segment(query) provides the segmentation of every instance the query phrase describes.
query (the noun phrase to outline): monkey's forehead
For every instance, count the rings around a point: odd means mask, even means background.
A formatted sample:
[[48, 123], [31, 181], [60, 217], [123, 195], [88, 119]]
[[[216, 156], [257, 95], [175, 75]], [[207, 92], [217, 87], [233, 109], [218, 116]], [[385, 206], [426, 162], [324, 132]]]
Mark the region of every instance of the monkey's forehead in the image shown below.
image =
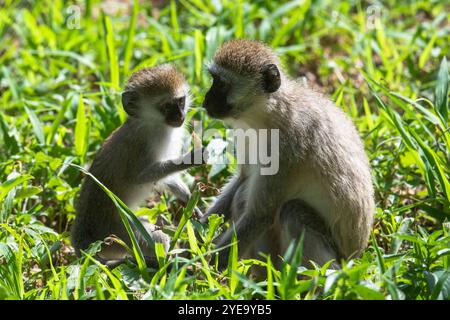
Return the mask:
[[186, 86], [186, 82], [184, 76], [174, 66], [167, 64], [149, 68], [144, 68], [132, 74], [126, 85], [126, 89], [133, 89], [147, 92], [148, 93], [157, 93], [162, 91], [170, 93], [175, 93]]
[[214, 59], [215, 63], [238, 74], [251, 75], [259, 73], [264, 65], [271, 64], [279, 64], [279, 60], [274, 51], [262, 42], [251, 40], [240, 39], [238, 40], [231, 40], [224, 43], [215, 54]]

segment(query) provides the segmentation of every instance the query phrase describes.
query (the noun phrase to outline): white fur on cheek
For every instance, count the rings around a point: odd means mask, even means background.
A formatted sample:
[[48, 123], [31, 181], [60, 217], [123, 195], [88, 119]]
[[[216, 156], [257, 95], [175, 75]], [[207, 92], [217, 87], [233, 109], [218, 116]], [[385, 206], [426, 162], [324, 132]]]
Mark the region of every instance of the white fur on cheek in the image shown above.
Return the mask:
[[141, 97], [139, 102], [140, 108], [139, 112], [139, 116], [142, 120], [149, 121], [161, 122], [164, 121], [164, 117], [158, 109], [158, 105], [163, 103], [161, 98], [156, 98], [158, 97], [153, 98], [147, 97]]

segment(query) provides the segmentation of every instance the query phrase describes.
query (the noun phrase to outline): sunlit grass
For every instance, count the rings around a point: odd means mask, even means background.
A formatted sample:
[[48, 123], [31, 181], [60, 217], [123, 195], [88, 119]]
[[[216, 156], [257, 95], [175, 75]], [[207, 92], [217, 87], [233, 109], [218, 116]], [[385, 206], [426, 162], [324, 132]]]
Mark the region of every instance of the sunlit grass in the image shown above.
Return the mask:
[[[363, 299], [450, 299], [450, 132], [448, 93], [449, 19], [445, 1], [385, 1], [377, 6], [360, 1], [210, 1], [196, 0], [166, 1], [166, 5], [150, 7], [149, 2], [131, 1], [125, 10], [115, 12], [96, 1], [74, 2], [57, 1], [21, 2], [6, 0], [0, 10], [0, 197], [0, 299]], [[110, 270], [94, 260], [98, 242], [79, 259], [74, 256], [69, 239], [70, 226], [75, 216], [74, 203], [86, 168], [106, 137], [123, 122], [125, 115], [120, 102], [121, 89], [129, 74], [142, 67], [173, 61], [185, 74], [192, 87], [194, 103], [187, 119], [202, 120], [202, 127], [226, 130], [221, 123], [207, 117], [200, 105], [210, 80], [204, 68], [221, 42], [235, 36], [263, 40], [276, 49], [289, 73], [295, 78], [305, 77], [310, 86], [322, 88], [354, 121], [363, 137], [373, 170], [377, 201], [376, 221], [368, 248], [360, 258], [342, 262], [342, 270], [327, 270], [327, 265], [308, 270], [300, 266], [301, 247], [290, 247], [279, 270], [274, 267], [272, 258], [262, 256], [257, 260], [239, 260], [235, 244], [231, 251], [229, 267], [222, 272], [217, 271], [213, 241], [225, 228], [222, 217], [212, 216], [205, 226], [191, 217], [195, 204], [204, 209], [232, 171], [230, 167], [203, 167], [190, 170], [185, 177], [194, 191], [190, 203], [183, 209], [168, 195], [161, 197], [151, 209], [139, 211], [151, 220], [161, 214], [167, 225], [164, 230], [174, 239], [167, 255], [156, 245], [158, 269], [147, 268], [136, 244], [131, 248], [137, 263], [129, 262]], [[125, 224], [139, 226], [139, 221], [120, 200], [109, 194], [116, 201]], [[266, 269], [267, 279], [254, 280], [250, 275], [250, 267], [256, 264]]]

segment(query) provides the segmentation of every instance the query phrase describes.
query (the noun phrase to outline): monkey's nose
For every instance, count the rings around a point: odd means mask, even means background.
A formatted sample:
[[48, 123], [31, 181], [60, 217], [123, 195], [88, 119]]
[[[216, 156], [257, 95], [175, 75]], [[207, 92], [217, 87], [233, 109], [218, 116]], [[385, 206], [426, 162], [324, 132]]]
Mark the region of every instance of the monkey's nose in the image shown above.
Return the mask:
[[167, 124], [173, 127], [180, 127], [184, 122], [185, 118], [185, 114], [183, 113], [184, 114], [179, 114], [171, 116], [167, 118], [166, 119]]

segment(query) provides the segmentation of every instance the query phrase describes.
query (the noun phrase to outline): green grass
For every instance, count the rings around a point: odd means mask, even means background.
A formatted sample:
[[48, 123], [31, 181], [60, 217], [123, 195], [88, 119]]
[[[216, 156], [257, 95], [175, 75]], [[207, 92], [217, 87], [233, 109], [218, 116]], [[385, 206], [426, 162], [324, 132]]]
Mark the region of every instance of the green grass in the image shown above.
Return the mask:
[[[126, 12], [103, 12], [98, 1], [77, 1], [78, 8], [65, 1], [6, 1], [0, 9], [0, 211], [0, 299], [355, 299], [450, 299], [450, 130], [448, 97], [449, 15], [445, 1], [383, 1], [379, 8], [364, 1], [215, 1], [191, 0], [169, 1], [163, 7], [149, 6], [149, 2], [131, 1]], [[368, 248], [360, 258], [342, 262], [343, 268], [337, 271], [327, 270], [327, 266], [307, 270], [299, 265], [300, 248], [290, 248], [279, 271], [275, 269], [270, 258], [262, 257], [258, 260], [238, 260], [235, 246], [231, 251], [229, 266], [223, 273], [217, 271], [212, 240], [224, 230], [223, 218], [212, 216], [209, 225], [202, 225], [190, 217], [195, 203], [204, 209], [232, 171], [231, 167], [204, 167], [190, 170], [185, 177], [196, 191], [187, 208], [181, 208], [171, 196], [163, 196], [150, 208], [139, 210], [138, 214], [148, 216], [151, 221], [161, 213], [169, 225], [165, 230], [175, 239], [171, 245], [177, 254], [165, 256], [160, 246], [156, 246], [159, 269], [147, 269], [137, 247], [130, 248], [136, 257], [137, 265], [129, 263], [109, 271], [93, 258], [98, 244], [78, 260], [74, 255], [69, 240], [70, 226], [75, 216], [74, 204], [84, 174], [77, 166], [86, 168], [106, 137], [125, 119], [120, 100], [121, 87], [132, 72], [143, 67], [172, 61], [185, 73], [192, 88], [194, 103], [188, 119], [203, 120], [203, 127], [225, 129], [221, 123], [207, 117], [200, 106], [210, 80], [204, 68], [221, 42], [233, 36], [263, 40], [275, 48], [292, 77], [306, 76], [311, 86], [319, 86], [354, 120], [362, 136], [372, 165], [377, 201], [376, 221]], [[249, 269], [254, 263], [267, 269], [267, 280], [258, 282], [250, 278]], [[112, 193], [125, 224], [138, 223], [129, 210]], [[182, 222], [175, 226], [175, 216]]]

